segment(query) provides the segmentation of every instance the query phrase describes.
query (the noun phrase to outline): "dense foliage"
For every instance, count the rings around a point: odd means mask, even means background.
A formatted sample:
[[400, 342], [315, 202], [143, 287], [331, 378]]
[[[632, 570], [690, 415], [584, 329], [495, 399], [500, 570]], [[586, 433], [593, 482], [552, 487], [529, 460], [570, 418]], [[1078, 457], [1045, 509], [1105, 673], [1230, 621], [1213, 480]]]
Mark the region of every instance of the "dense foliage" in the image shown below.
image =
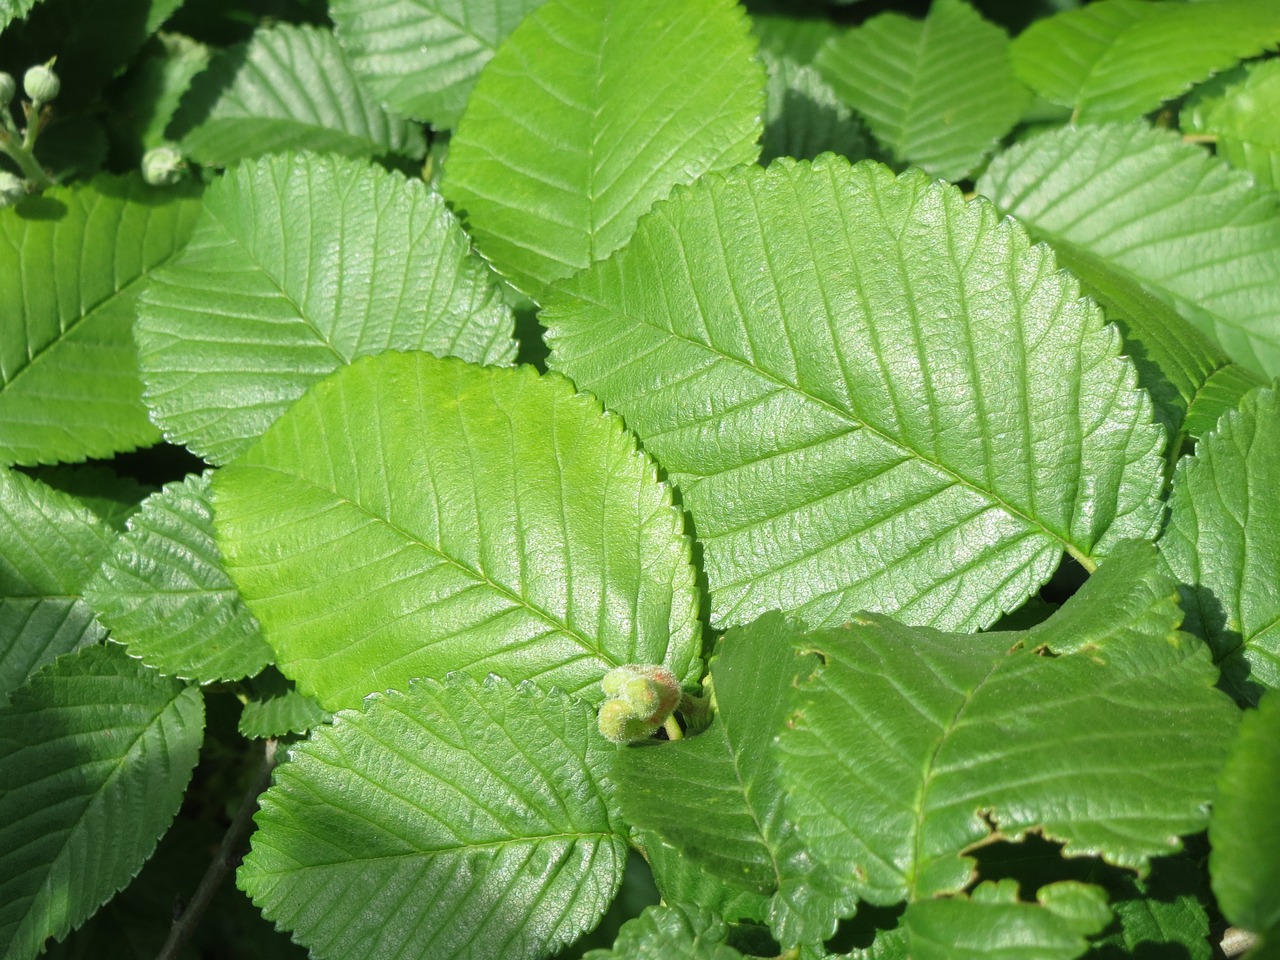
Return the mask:
[[0, 958], [300, 956], [322, 960], [1022, 958], [1280, 956], [1280, 489], [1280, 6], [1272, 0], [950, 0], [772, 5], [711, 0], [0, 0], [0, 679]]

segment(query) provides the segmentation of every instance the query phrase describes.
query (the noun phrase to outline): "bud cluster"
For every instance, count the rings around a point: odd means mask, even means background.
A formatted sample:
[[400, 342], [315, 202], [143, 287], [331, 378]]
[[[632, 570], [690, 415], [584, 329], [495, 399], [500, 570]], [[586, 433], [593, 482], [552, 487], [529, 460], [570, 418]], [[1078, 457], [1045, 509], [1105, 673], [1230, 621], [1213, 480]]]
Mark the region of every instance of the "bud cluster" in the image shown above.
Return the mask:
[[629, 743], [647, 738], [664, 725], [681, 701], [682, 693], [676, 677], [667, 667], [657, 665], [631, 664], [618, 667], [606, 674], [600, 683], [607, 698], [598, 711], [598, 725], [602, 735], [616, 743]]

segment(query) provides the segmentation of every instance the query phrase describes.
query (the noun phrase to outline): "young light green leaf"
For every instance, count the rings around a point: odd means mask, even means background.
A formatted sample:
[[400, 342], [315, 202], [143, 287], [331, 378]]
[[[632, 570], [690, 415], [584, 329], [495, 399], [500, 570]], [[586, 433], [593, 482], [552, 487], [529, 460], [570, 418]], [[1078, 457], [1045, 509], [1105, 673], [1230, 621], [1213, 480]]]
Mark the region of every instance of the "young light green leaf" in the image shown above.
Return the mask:
[[822, 10], [815, 8], [803, 9], [788, 0], [775, 0], [769, 3], [754, 2], [750, 4], [752, 29], [759, 41], [761, 53], [777, 58], [784, 58], [801, 65], [811, 65], [824, 43], [841, 32], [842, 27]]
[[319, 959], [380, 960], [403, 956], [540, 960], [596, 924], [617, 891], [626, 858], [625, 828], [611, 817], [606, 769], [612, 747], [598, 735], [590, 708], [558, 692], [544, 693], [528, 685], [518, 689], [495, 678], [483, 685], [458, 679], [448, 683], [418, 682], [402, 693], [372, 696], [362, 712], [343, 711], [293, 751], [263, 799], [250, 852], [239, 873], [239, 884], [270, 919], [287, 929]]
[[102, 639], [104, 632], [80, 593], [110, 549], [116, 532], [104, 521], [72, 497], [15, 471], [0, 468], [0, 703], [40, 668], [61, 654]]
[[166, 133], [181, 144], [184, 154], [203, 164], [226, 165], [241, 159], [288, 150], [309, 150], [355, 156], [374, 156], [391, 153], [422, 157], [426, 145], [420, 129], [384, 110], [361, 85], [332, 32], [312, 26], [282, 23], [259, 28], [248, 42], [227, 48], [215, 57], [209, 68], [194, 80]]
[[1213, 684], [1217, 675], [1202, 644], [1176, 629], [1181, 616], [1173, 582], [1157, 573], [1155, 551], [1145, 543], [1120, 549], [1050, 621], [1030, 633], [945, 634], [871, 615], [803, 638], [802, 651], [818, 653], [825, 665], [795, 693], [793, 718], [779, 735], [788, 811], [812, 855], [863, 899], [881, 905], [959, 892], [972, 881], [973, 859], [964, 852], [995, 834], [1014, 840], [1033, 830], [1065, 844], [1065, 855], [1092, 855], [1143, 872], [1152, 857], [1178, 849], [1178, 836], [1204, 829], [1218, 769], [1233, 736], [1237, 710]]
[[442, 190], [475, 235], [477, 247], [521, 290], [540, 300], [550, 284], [613, 252], [629, 238], [639, 217], [676, 185], [753, 160], [758, 156], [764, 80], [744, 11], [730, 0], [550, 0], [525, 19], [483, 71], [453, 138]]
[[1280, 114], [1280, 60], [1270, 59], [1251, 64], [1242, 82], [1231, 86], [1220, 95], [1201, 107], [1203, 122], [1196, 125], [1196, 132], [1216, 137], [1216, 153], [1235, 166], [1253, 173], [1260, 183], [1274, 190], [1280, 188], [1280, 133], [1273, 119]]
[[654, 208], [624, 250], [569, 281], [543, 312], [554, 365], [620, 413], [678, 485], [704, 548], [714, 624], [729, 626], [778, 608], [814, 626], [842, 623], [859, 610], [886, 611], [911, 622], [965, 630], [983, 626], [1022, 604], [1055, 569], [1064, 548], [1091, 563], [1125, 536], [1151, 536], [1159, 509], [1161, 431], [1151, 423], [1150, 400], [1134, 388], [1134, 368], [1118, 356], [1119, 341], [1043, 247], [1033, 247], [1019, 226], [915, 170], [897, 178], [877, 163], [855, 165], [829, 156], [810, 164], [782, 161], [703, 181]]
[[[25, 213], [13, 208], [0, 210], [0, 341], [0, 463], [36, 464], [104, 457], [155, 442], [160, 436], [145, 414], [131, 329], [138, 290], [149, 274], [174, 257], [187, 242], [199, 210], [199, 200], [191, 190], [155, 190], [144, 185], [140, 178], [103, 177], [69, 187], [54, 187], [24, 205]], [[40, 208], [56, 216], [34, 216]]]
[[1020, 118], [1031, 97], [1015, 77], [1007, 57], [1008, 37], [1000, 28], [984, 19], [965, 0], [935, 0], [923, 22], [895, 13], [883, 13], [825, 43], [814, 64], [842, 100], [862, 115], [876, 138], [904, 164], [915, 164], [936, 177], [959, 181], [974, 171]]
[[14, 21], [26, 16], [41, 0], [0, 0], [0, 31]]
[[1070, 244], [1138, 281], [1221, 345], [1232, 359], [1253, 370], [1270, 376], [1280, 372], [1280, 204], [1276, 195], [1259, 188], [1253, 179], [1172, 133], [1139, 123], [1062, 128], [1033, 138], [996, 158], [976, 186], [999, 207], [1023, 221], [1034, 235], [1054, 245]]
[[424, 350], [483, 363], [506, 363], [515, 358], [512, 316], [489, 269], [471, 252], [468, 238], [440, 198], [420, 183], [360, 161], [310, 155], [283, 155], [242, 164], [222, 177], [206, 196], [205, 212], [183, 257], [156, 275], [141, 300], [136, 331], [149, 408], [166, 434], [212, 462], [222, 464], [247, 448], [306, 388], [355, 358], [389, 350]]
[[226, 572], [213, 537], [212, 511], [209, 501], [210, 471], [170, 484], [148, 499], [85, 587], [85, 599], [115, 641], [128, 646], [129, 653], [169, 675], [205, 682], [237, 679], [258, 673], [271, 661], [271, 652]]
[[430, 122], [435, 128], [453, 128], [460, 116], [482, 67], [492, 58], [499, 45], [542, 0], [333, 0], [328, 9], [353, 66], [369, 90], [383, 103], [403, 115]]
[[238, 725], [239, 734], [250, 739], [276, 738], [296, 733], [303, 733], [331, 719], [331, 715], [312, 698], [298, 692], [293, 683], [285, 678], [273, 667], [269, 667], [260, 674], [247, 682], [249, 698], [244, 705]]
[[1264, 688], [1280, 687], [1280, 500], [1274, 493], [1280, 488], [1280, 397], [1274, 389], [1251, 392], [1238, 411], [1223, 415], [1215, 431], [1200, 439], [1195, 456], [1181, 460], [1176, 471], [1170, 501], [1170, 519], [1160, 543], [1161, 553], [1173, 575], [1182, 582], [1182, 601], [1187, 613], [1187, 627], [1210, 643], [1228, 689], [1242, 702], [1256, 701]]
[[1275, 799], [1280, 793], [1280, 696], [1273, 692], [1262, 697], [1257, 710], [1247, 711], [1241, 724], [1239, 735], [1222, 770], [1209, 833], [1211, 848], [1209, 867], [1213, 890], [1224, 915], [1233, 923], [1263, 936], [1265, 950], [1259, 950], [1257, 956], [1269, 956], [1280, 942], [1280, 834], [1274, 830]]
[[1014, 41], [1009, 53], [1019, 77], [1040, 95], [1056, 103], [1074, 107], [1078, 119], [1094, 122], [1134, 119], [1185, 93], [1192, 85], [1280, 43], [1280, 8], [1270, 0], [1217, 0], [1199, 3], [1153, 3], [1142, 0], [1103, 0], [1035, 22]]
[[198, 756], [205, 721], [200, 690], [162, 676], [127, 656], [119, 646], [94, 646], [62, 658], [36, 675], [0, 709], [0, 907], [0, 955], [9, 960], [36, 958], [48, 937], [63, 938], [136, 874], [176, 814]]
[[599, 681], [610, 668], [626, 663], [666, 664], [683, 683], [694, 677], [700, 644], [694, 578], [682, 516], [620, 420], [559, 376], [539, 377], [532, 368], [483, 368], [425, 354], [387, 353], [347, 367], [302, 397], [245, 456], [214, 475], [215, 528], [229, 570], [274, 649], [280, 670], [331, 710], [357, 704], [366, 693], [459, 670], [480, 678], [492, 670], [512, 680], [539, 679], [599, 702]]
[[743, 954], [726, 944], [728, 929], [723, 920], [703, 908], [681, 904], [650, 906], [640, 915], [623, 926], [612, 950], [591, 950], [582, 960], [669, 960], [675, 956], [685, 960], [744, 960]]
[[[787, 694], [807, 665], [795, 658], [790, 647], [796, 630], [779, 615], [768, 615], [746, 627], [728, 630], [710, 667], [718, 708], [710, 728], [694, 738], [618, 751], [612, 773], [620, 788], [620, 806], [629, 823], [662, 839], [727, 883], [762, 894], [776, 894], [770, 906], [770, 923], [783, 947], [826, 939], [834, 934], [836, 917], [853, 913], [855, 904], [795, 840], [795, 827], [783, 814], [784, 791], [771, 745], [790, 709]], [[821, 904], [822, 910], [805, 909], [809, 901]]]
[[860, 121], [839, 101], [834, 92], [813, 67], [761, 52], [761, 58], [767, 69], [765, 120], [760, 159], [762, 166], [781, 156], [811, 159], [829, 150], [854, 160], [871, 156], [873, 151], [868, 134]]
[[1087, 937], [1100, 931], [1112, 920], [1103, 889], [1067, 880], [1040, 888], [1035, 904], [1019, 900], [1017, 882], [1010, 880], [979, 884], [970, 896], [924, 900], [910, 904], [902, 919], [912, 960], [982, 960], [994, 956], [1016, 960], [1070, 960], [1083, 954], [1089, 947]]

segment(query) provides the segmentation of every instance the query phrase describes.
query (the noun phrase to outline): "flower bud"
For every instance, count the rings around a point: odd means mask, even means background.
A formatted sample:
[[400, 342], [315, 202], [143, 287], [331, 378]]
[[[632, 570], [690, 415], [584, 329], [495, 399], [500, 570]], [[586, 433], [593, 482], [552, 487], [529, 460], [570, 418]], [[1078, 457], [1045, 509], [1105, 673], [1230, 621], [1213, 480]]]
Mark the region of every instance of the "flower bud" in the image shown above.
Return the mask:
[[27, 70], [23, 78], [24, 89], [29, 99], [36, 104], [48, 103], [57, 97], [60, 90], [60, 80], [49, 65], [36, 65]]
[[26, 196], [27, 192], [25, 181], [9, 172], [0, 170], [0, 208], [13, 205]]
[[143, 177], [148, 184], [155, 186], [172, 185], [182, 179], [186, 166], [181, 152], [172, 146], [160, 146], [148, 150], [142, 159], [141, 166]]
[[12, 100], [16, 92], [16, 82], [14, 78], [6, 72], [0, 71], [0, 107], [7, 106]]
[[615, 668], [602, 678], [601, 687], [607, 698], [599, 710], [598, 722], [601, 733], [609, 739], [619, 743], [625, 743], [647, 738], [666, 722], [681, 700], [682, 692], [674, 674], [668, 668], [657, 665], [632, 664]]
[[607, 700], [600, 708], [598, 715], [598, 726], [602, 735], [615, 743], [624, 744], [646, 739], [656, 731], [657, 725], [648, 723], [642, 718], [635, 717], [626, 703], [620, 700]]

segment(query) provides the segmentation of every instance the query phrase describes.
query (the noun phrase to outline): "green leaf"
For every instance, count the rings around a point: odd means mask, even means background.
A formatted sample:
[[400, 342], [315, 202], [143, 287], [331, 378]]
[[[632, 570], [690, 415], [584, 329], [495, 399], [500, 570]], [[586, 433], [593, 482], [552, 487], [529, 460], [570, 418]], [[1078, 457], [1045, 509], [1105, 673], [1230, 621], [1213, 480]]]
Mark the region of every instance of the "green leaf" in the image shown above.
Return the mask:
[[276, 738], [295, 733], [303, 733], [332, 718], [314, 699], [297, 692], [293, 683], [285, 678], [273, 667], [269, 667], [260, 674], [247, 682], [250, 698], [245, 702], [238, 725], [239, 734], [250, 739]]
[[797, 64], [811, 65], [825, 41], [843, 31], [831, 17], [822, 15], [822, 11], [798, 9], [792, 0], [779, 0], [766, 5], [750, 3], [752, 29], [759, 41], [761, 53], [789, 60]]
[[194, 78], [208, 66], [211, 48], [184, 35], [161, 32], [152, 39], [137, 62], [125, 76], [111, 95], [114, 109], [106, 116], [117, 148], [126, 150], [131, 162], [139, 162], [145, 150], [168, 143], [165, 131]]
[[1269, 376], [1280, 372], [1280, 205], [1276, 195], [1258, 188], [1253, 179], [1170, 132], [1138, 124], [1068, 127], [1032, 138], [994, 159], [976, 188], [1027, 225], [1032, 234], [1053, 244], [1068, 243], [1136, 280], [1223, 347], [1234, 361]]
[[1213, 890], [1222, 911], [1231, 922], [1261, 935], [1269, 953], [1280, 943], [1280, 835], [1274, 829], [1275, 799], [1280, 793], [1280, 696], [1272, 692], [1262, 697], [1257, 710], [1246, 711], [1236, 740], [1219, 777], [1219, 789], [1209, 830], [1211, 849], [1209, 865]]
[[735, 885], [727, 884], [677, 848], [662, 842], [659, 838], [642, 834], [640, 838], [657, 887], [665, 904], [678, 903], [700, 907], [728, 921], [746, 921], [763, 924], [767, 921], [770, 898]]
[[767, 67], [766, 103], [760, 163], [766, 165], [778, 157], [786, 156], [802, 159], [811, 159], [828, 150], [856, 160], [870, 156], [873, 148], [863, 124], [839, 101], [834, 92], [813, 67], [761, 52], [761, 58]]
[[1242, 83], [1231, 85], [1219, 96], [1202, 106], [1203, 122], [1196, 125], [1196, 131], [1216, 137], [1216, 153], [1234, 166], [1252, 172], [1260, 183], [1272, 189], [1280, 189], [1280, 134], [1274, 122], [1275, 115], [1280, 114], [1280, 60], [1271, 59], [1250, 64]]
[[113, 528], [72, 497], [17, 472], [0, 468], [0, 703], [46, 663], [76, 647], [97, 642], [105, 635], [88, 604], [81, 598], [82, 589], [110, 549], [115, 536]]
[[726, 944], [728, 929], [724, 921], [704, 909], [681, 904], [648, 907], [643, 914], [624, 925], [612, 950], [594, 950], [586, 954], [582, 960], [669, 960], [675, 956], [685, 960], [743, 960], [743, 954]]
[[1211, 960], [1210, 925], [1202, 898], [1208, 901], [1208, 884], [1202, 863], [1185, 855], [1154, 861], [1152, 874], [1144, 880], [1130, 879], [1121, 892], [1113, 892], [1111, 907], [1118, 923], [1110, 928], [1107, 936], [1095, 939], [1088, 957], [1092, 960], [1114, 960], [1117, 956], [1174, 955], [1190, 960]]
[[271, 661], [271, 652], [226, 572], [213, 537], [212, 509], [209, 502], [210, 470], [167, 485], [147, 500], [84, 589], [85, 598], [115, 641], [128, 646], [129, 653], [167, 674], [204, 683], [242, 678], [258, 673]]
[[1083, 954], [1089, 946], [1086, 937], [1103, 929], [1112, 917], [1101, 888], [1074, 882], [1059, 882], [1039, 889], [1036, 903], [1020, 902], [1014, 880], [977, 885], [971, 896], [919, 901], [910, 905], [903, 918], [911, 960], [980, 960], [994, 956], [1016, 960], [1070, 960]]
[[521, 290], [540, 300], [548, 286], [618, 249], [633, 232], [637, 219], [676, 185], [756, 160], [760, 135], [764, 77], [743, 10], [730, 0], [550, 0], [525, 19], [484, 69], [450, 145], [442, 191], [467, 224], [481, 252]]
[[200, 690], [162, 676], [126, 656], [118, 646], [93, 646], [61, 660], [34, 676], [0, 712], [0, 858], [0, 955], [9, 960], [36, 958], [48, 936], [62, 939], [137, 873], [177, 811], [198, 756], [205, 721]]
[[431, 123], [437, 128], [451, 128], [457, 123], [482, 67], [492, 58], [499, 45], [542, 0], [332, 0], [329, 10], [338, 34], [357, 73], [374, 96], [398, 113]]
[[962, 635], [905, 627], [880, 616], [859, 617], [849, 626], [803, 636], [799, 650], [818, 653], [825, 665], [794, 694], [794, 717], [779, 735], [788, 810], [813, 856], [864, 900], [881, 905], [958, 892], [973, 880], [972, 848], [995, 835], [1013, 841], [1032, 831], [1065, 844], [1065, 856], [1091, 855], [1144, 872], [1151, 857], [1179, 849], [1178, 836], [1204, 829], [1218, 771], [1234, 731], [1237, 710], [1213, 684], [1217, 675], [1202, 644], [1176, 629], [1180, 616], [1173, 582], [1157, 572], [1155, 551], [1145, 543], [1120, 549], [1052, 619], [1028, 633]]
[[831, 937], [837, 915], [852, 913], [855, 905], [795, 841], [795, 826], [783, 815], [784, 791], [771, 746], [789, 711], [788, 692], [807, 665], [796, 660], [789, 646], [795, 631], [781, 616], [772, 615], [726, 633], [710, 666], [718, 710], [710, 728], [699, 736], [672, 743], [641, 746], [617, 752], [613, 776], [619, 787], [622, 812], [631, 825], [654, 834], [726, 882], [764, 895], [779, 891], [770, 908], [771, 925], [783, 947]]
[[532, 368], [483, 368], [425, 354], [387, 353], [344, 369], [299, 400], [246, 455], [214, 475], [215, 528], [229, 570], [274, 649], [280, 670], [329, 709], [358, 704], [366, 693], [459, 670], [481, 678], [491, 670], [513, 680], [538, 679], [599, 702], [603, 673], [623, 663], [666, 663], [683, 682], [695, 677], [700, 643], [694, 580], [681, 514], [620, 421], [558, 376], [539, 377]]
[[1216, 371], [1203, 383], [1189, 405], [1183, 427], [1184, 435], [1194, 440], [1198, 440], [1213, 430], [1223, 414], [1238, 407], [1246, 395], [1260, 385], [1258, 376], [1234, 363]]
[[483, 363], [507, 363], [515, 357], [512, 317], [487, 266], [470, 252], [468, 239], [441, 199], [421, 183], [356, 160], [298, 154], [268, 157], [239, 165], [207, 192], [204, 214], [183, 257], [156, 276], [141, 299], [137, 333], [148, 406], [166, 434], [212, 462], [223, 463], [245, 450], [310, 385], [355, 358], [390, 350], [425, 350]]
[[1064, 548], [1091, 564], [1125, 536], [1149, 537], [1157, 520], [1161, 441], [1146, 395], [1134, 389], [1134, 368], [1118, 357], [1119, 341], [1043, 247], [1033, 247], [1017, 225], [914, 170], [896, 179], [882, 166], [827, 157], [810, 164], [783, 161], [704, 181], [655, 208], [623, 251], [567, 282], [543, 314], [554, 365], [617, 411], [678, 485], [704, 550], [714, 624], [729, 626], [778, 608], [814, 626], [841, 623], [862, 609], [890, 612], [912, 622], [972, 630], [1019, 606], [1053, 573]]
[[187, 242], [200, 205], [192, 190], [147, 188], [139, 178], [104, 177], [69, 187], [55, 187], [15, 208], [0, 210], [0, 345], [0, 463], [49, 463], [107, 456], [155, 442], [160, 435], [146, 417], [131, 330], [138, 291], [148, 275], [174, 257]]
[[41, 466], [24, 471], [42, 483], [71, 496], [117, 531], [124, 531], [128, 518], [139, 508], [143, 498], [156, 491], [155, 487], [141, 484], [131, 477], [119, 474], [107, 467], [93, 464]]
[[241, 159], [288, 150], [307, 150], [365, 157], [394, 153], [420, 158], [426, 149], [422, 132], [403, 119], [385, 111], [361, 85], [332, 32], [312, 26], [281, 23], [258, 29], [250, 40], [220, 52], [206, 71], [194, 79], [167, 132], [170, 139], [179, 140], [185, 154], [203, 164], [226, 165]]
[[6, 28], [11, 23], [26, 16], [41, 0], [0, 0], [0, 30]]
[[[1216, 342], [1180, 316], [1171, 306], [1144, 289], [1136, 279], [1095, 255], [1062, 240], [1053, 241], [1057, 260], [1081, 280], [1082, 289], [1100, 304], [1107, 319], [1117, 324], [1125, 337], [1126, 351], [1133, 357], [1141, 385], [1151, 394], [1159, 421], [1165, 426], [1170, 442], [1171, 460], [1176, 460], [1187, 437], [1198, 438], [1205, 430], [1205, 422], [1219, 402], [1237, 388], [1246, 391], [1263, 383], [1262, 377], [1233, 363]], [[1188, 420], [1192, 407], [1196, 408], [1195, 418]]]
[[1185, 93], [1196, 83], [1280, 43], [1280, 9], [1270, 0], [1219, 0], [1197, 3], [1153, 3], [1142, 0], [1104, 0], [1033, 23], [1012, 45], [1009, 55], [1021, 80], [1049, 101], [1074, 107], [1076, 118], [1093, 122], [1134, 119]]
[[612, 747], [597, 734], [591, 710], [558, 692], [514, 687], [495, 678], [489, 682], [414, 683], [407, 692], [370, 697], [364, 712], [344, 711], [293, 751], [263, 799], [250, 852], [239, 873], [239, 884], [271, 919], [288, 930], [318, 958], [373, 960], [403, 956], [529, 960], [544, 957], [596, 924], [619, 887], [627, 849], [621, 826], [610, 815], [605, 770]]
[[861, 114], [877, 139], [904, 164], [914, 164], [935, 176], [957, 181], [971, 174], [1014, 126], [1031, 100], [1015, 77], [1007, 59], [1008, 38], [1002, 29], [987, 21], [962, 0], [935, 0], [923, 22], [895, 13], [880, 14], [861, 25], [827, 41], [814, 64], [842, 100]]
[[1161, 553], [1173, 575], [1182, 582], [1182, 603], [1187, 612], [1187, 627], [1208, 642], [1222, 671], [1225, 687], [1243, 702], [1254, 702], [1265, 688], [1280, 687], [1280, 567], [1280, 502], [1274, 494], [1280, 487], [1280, 399], [1275, 390], [1258, 390], [1247, 397], [1238, 411], [1223, 415], [1215, 431], [1200, 439], [1195, 456], [1181, 460], [1175, 472], [1168, 525], [1160, 542]]

